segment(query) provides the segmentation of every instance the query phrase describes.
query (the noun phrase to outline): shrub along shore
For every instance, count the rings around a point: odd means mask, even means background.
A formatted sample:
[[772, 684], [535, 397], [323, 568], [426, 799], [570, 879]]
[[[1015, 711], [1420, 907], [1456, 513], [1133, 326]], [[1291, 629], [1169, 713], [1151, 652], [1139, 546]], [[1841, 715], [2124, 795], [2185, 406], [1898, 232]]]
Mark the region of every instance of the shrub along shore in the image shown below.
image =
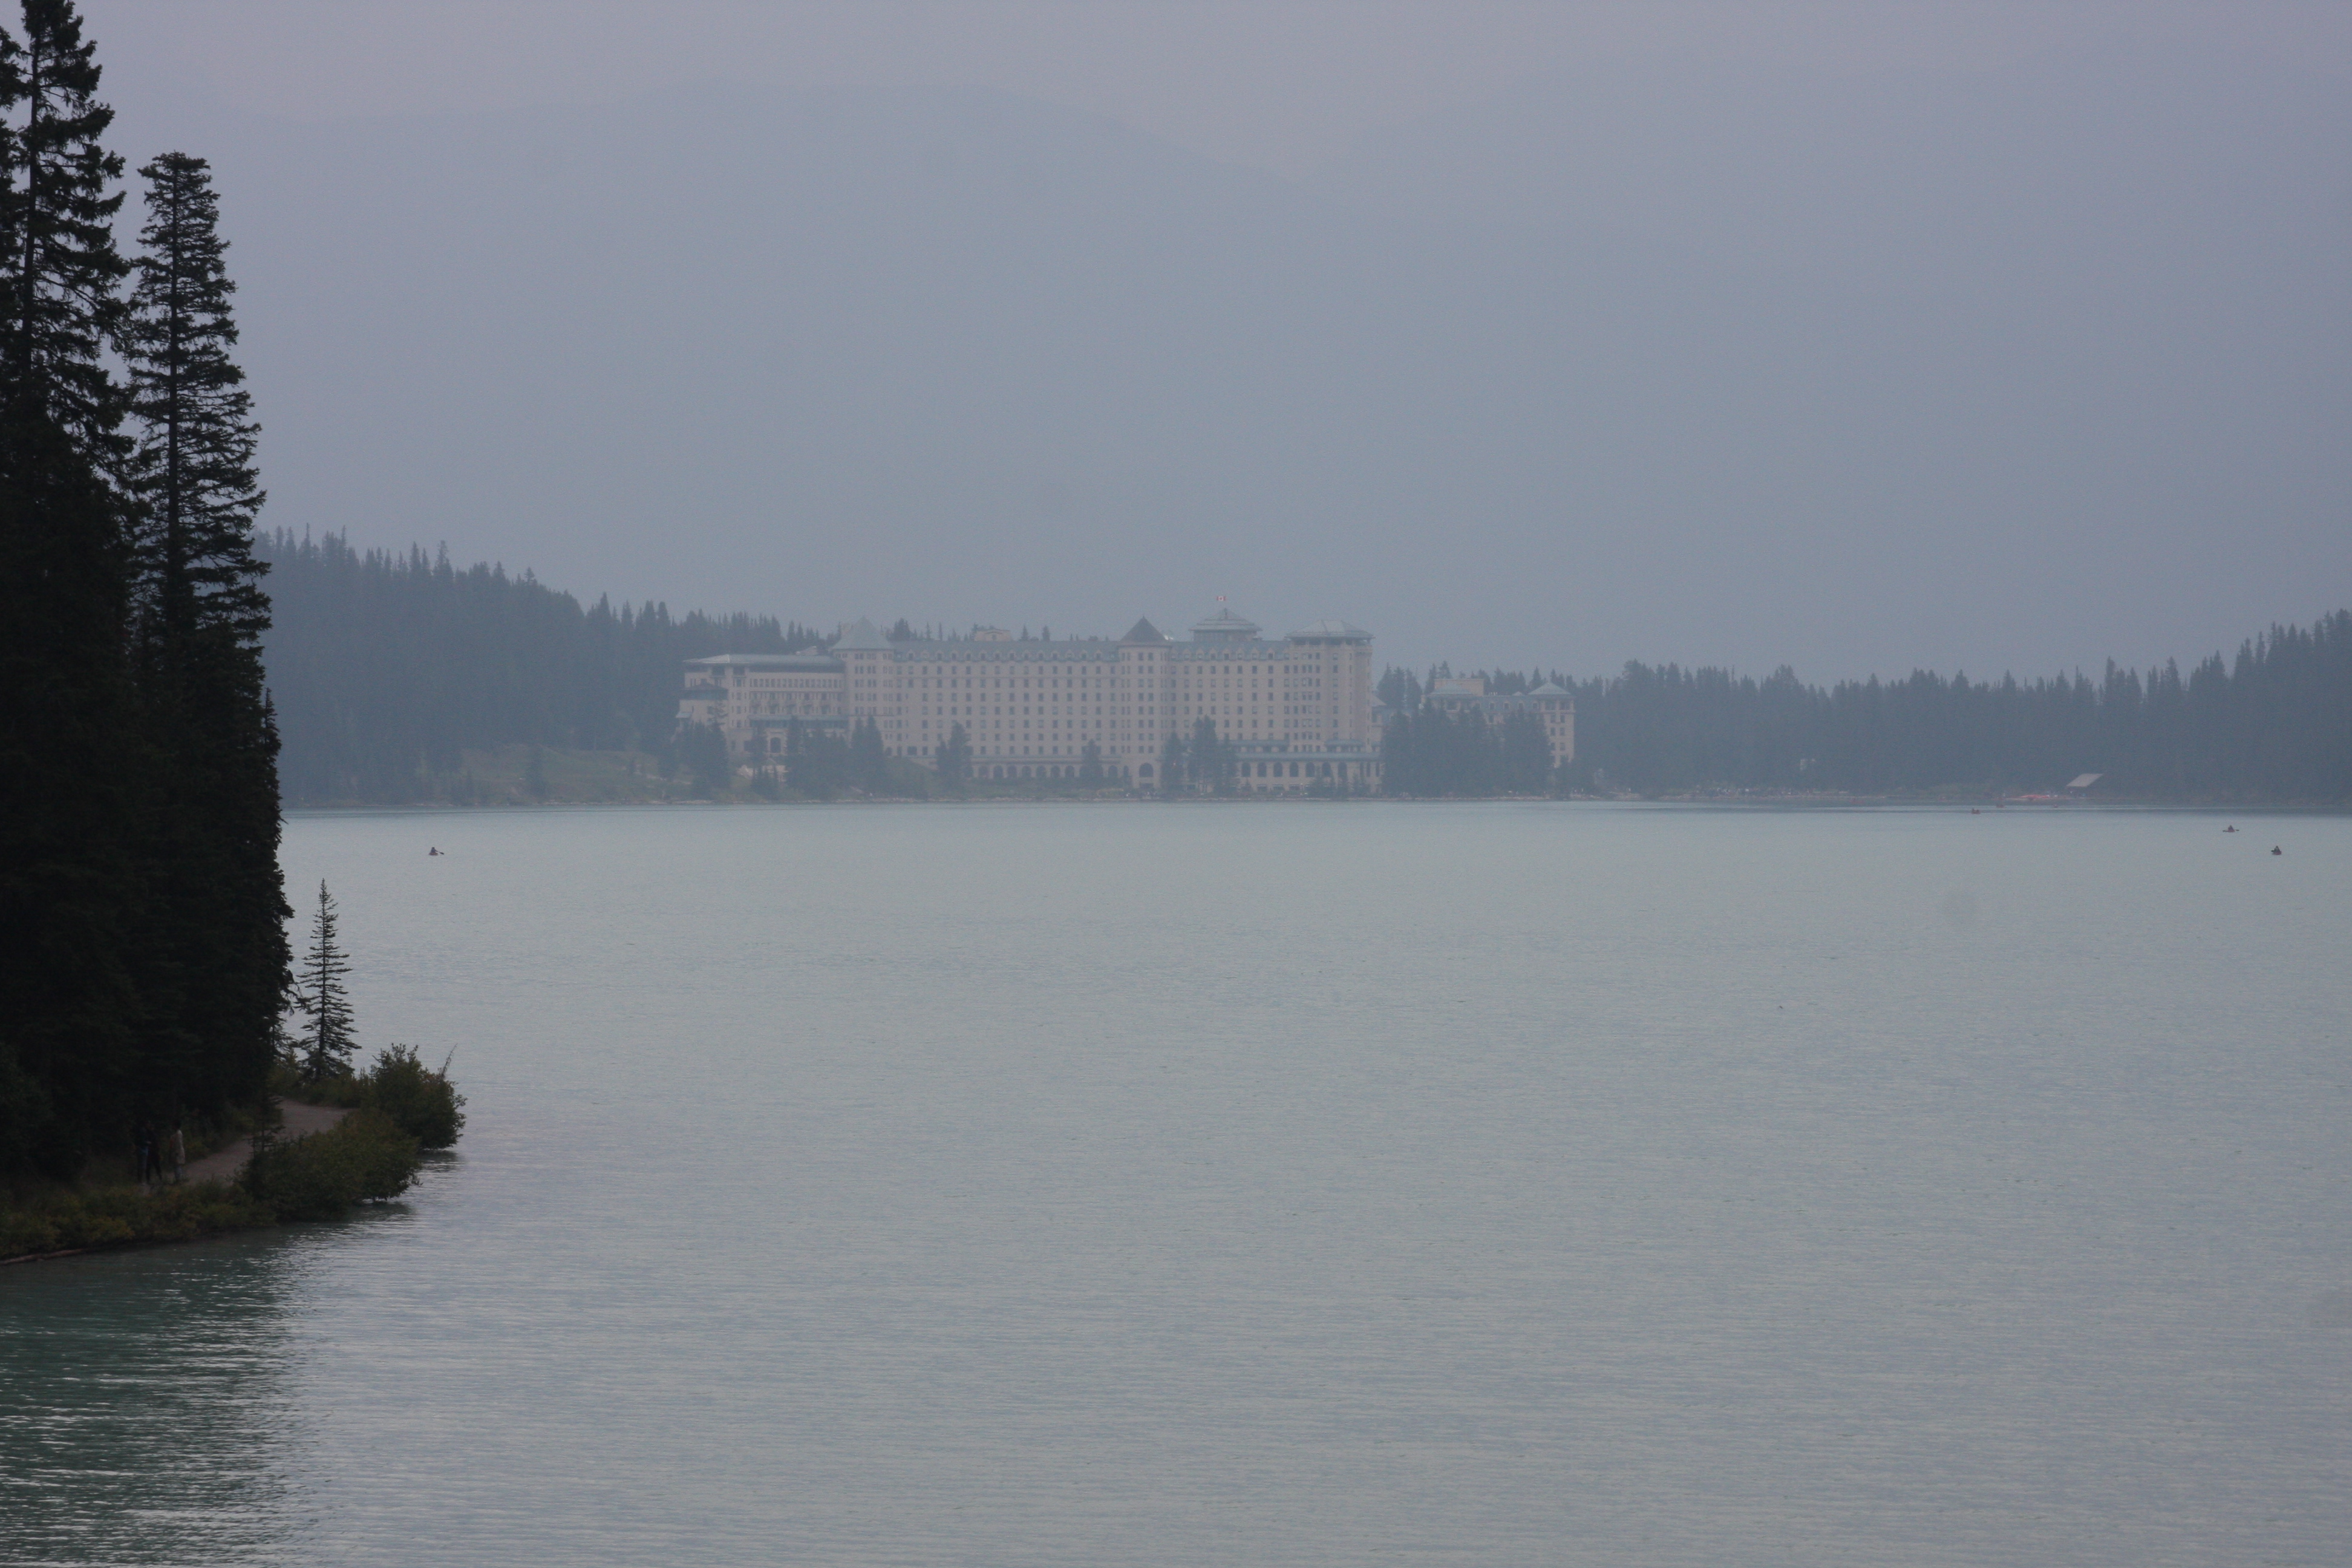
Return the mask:
[[50, 1187], [11, 1198], [0, 1214], [0, 1263], [34, 1261], [108, 1247], [183, 1241], [234, 1230], [345, 1216], [360, 1205], [390, 1202], [414, 1184], [427, 1151], [449, 1149], [462, 1132], [464, 1100], [444, 1070], [428, 1069], [410, 1048], [393, 1045], [366, 1072], [305, 1085], [285, 1072], [278, 1087], [286, 1100], [348, 1108], [349, 1114], [331, 1130], [279, 1141], [266, 1127], [254, 1131], [251, 1155], [235, 1180], [151, 1184], [112, 1183], [84, 1188]]

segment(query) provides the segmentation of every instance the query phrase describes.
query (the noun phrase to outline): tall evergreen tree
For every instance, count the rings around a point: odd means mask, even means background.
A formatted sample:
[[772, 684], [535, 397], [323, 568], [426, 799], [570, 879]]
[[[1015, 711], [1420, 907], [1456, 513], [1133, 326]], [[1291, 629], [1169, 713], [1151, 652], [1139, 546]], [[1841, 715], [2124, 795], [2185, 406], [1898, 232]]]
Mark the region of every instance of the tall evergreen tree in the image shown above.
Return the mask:
[[122, 176], [123, 159], [101, 144], [114, 111], [94, 98], [102, 74], [72, 0], [24, 0], [24, 43], [0, 45], [0, 104], [23, 115], [10, 129], [5, 206], [8, 256], [8, 368], [13, 392], [32, 401], [94, 460], [120, 456], [123, 393], [100, 359], [123, 308], [117, 289], [130, 269], [115, 244], [111, 224], [125, 197], [109, 188]]
[[726, 789], [731, 780], [731, 766], [723, 732], [717, 724], [698, 722], [683, 726], [679, 752], [696, 788], [715, 795]]
[[230, 355], [238, 336], [217, 226], [218, 205], [206, 161], [173, 152], [139, 171], [149, 183], [142, 250], [120, 343], [128, 374], [131, 410], [142, 427], [128, 463], [129, 489], [142, 505], [142, 612], [153, 623], [152, 634], [178, 643], [213, 627], [232, 632], [250, 647], [268, 627], [268, 603], [258, 583], [268, 568], [254, 556], [253, 521], [265, 499], [253, 464], [257, 436], [241, 369]]
[[1550, 741], [1541, 720], [1532, 711], [1517, 709], [1507, 715], [1497, 736], [1499, 752], [1498, 766], [1502, 787], [1514, 793], [1542, 794], [1550, 788], [1553, 769]]
[[1159, 758], [1160, 777], [1159, 785], [1162, 793], [1173, 792], [1184, 783], [1188, 762], [1187, 746], [1181, 735], [1171, 733], [1163, 737]]
[[1196, 720], [1190, 746], [1191, 774], [1195, 784], [1223, 793], [1230, 792], [1233, 786], [1234, 756], [1233, 745], [1220, 739], [1214, 720], [1203, 716]]
[[971, 746], [964, 725], [958, 721], [952, 725], [949, 739], [941, 747], [936, 760], [939, 775], [949, 788], [961, 792], [971, 779]]
[[345, 982], [350, 971], [347, 953], [339, 946], [337, 907], [323, 879], [320, 884], [310, 947], [305, 958], [298, 998], [308, 1019], [301, 1044], [303, 1077], [313, 1082], [346, 1075], [356, 1047], [353, 1016]]
[[818, 732], [813, 726], [796, 723], [788, 731], [785, 773], [788, 787], [809, 799], [831, 800], [849, 775], [850, 748], [846, 741]]
[[886, 748], [877, 721], [870, 718], [859, 720], [853, 731], [850, 744], [849, 773], [857, 787], [869, 794], [878, 794], [887, 786], [887, 759]]
[[126, 781], [133, 725], [124, 646], [127, 570], [124, 505], [110, 477], [121, 452], [121, 397], [100, 356], [121, 310], [116, 290], [125, 270], [109, 226], [121, 196], [107, 193], [122, 163], [100, 144], [112, 112], [95, 99], [100, 71], [68, 0], [26, 0], [21, 42], [0, 30], [0, 922], [20, 943], [0, 967], [0, 1164], [67, 1177], [130, 1119], [140, 1006], [131, 959], [138, 942], [129, 917], [142, 903], [130, 833], [140, 814]]
[[162, 1081], [184, 1107], [215, 1112], [263, 1090], [288, 978], [287, 909], [278, 861], [280, 826], [275, 721], [265, 691], [259, 637], [268, 626], [268, 603], [258, 583], [267, 567], [253, 555], [253, 520], [263, 500], [253, 463], [257, 435], [242, 372], [229, 353], [237, 338], [207, 163], [174, 152], [146, 164], [148, 221], [121, 343], [137, 433], [124, 471], [136, 511], [133, 644], [142, 729], [165, 784], [150, 820], [151, 1022], [146, 1032]]

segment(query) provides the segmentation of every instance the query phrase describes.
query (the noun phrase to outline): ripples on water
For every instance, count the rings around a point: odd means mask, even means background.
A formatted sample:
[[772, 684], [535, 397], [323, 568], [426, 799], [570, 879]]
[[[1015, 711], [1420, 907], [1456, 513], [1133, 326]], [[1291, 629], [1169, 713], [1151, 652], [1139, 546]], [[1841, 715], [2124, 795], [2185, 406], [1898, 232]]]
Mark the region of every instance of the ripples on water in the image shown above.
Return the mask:
[[1370, 805], [554, 812], [307, 816], [289, 826], [289, 881], [333, 880], [357, 955], [363, 1032], [457, 1052], [472, 1126], [408, 1205], [355, 1223], [0, 1272], [0, 1562], [370, 1563], [2335, 1563], [2352, 1536], [2347, 919], [2352, 822], [2293, 818], [2224, 838], [2214, 817]]
[[289, 1289], [297, 1247], [245, 1238], [12, 1271], [5, 1279], [5, 1469], [0, 1508], [12, 1562], [230, 1561], [274, 1548], [299, 1505], [289, 1483], [302, 1415], [289, 1385]]

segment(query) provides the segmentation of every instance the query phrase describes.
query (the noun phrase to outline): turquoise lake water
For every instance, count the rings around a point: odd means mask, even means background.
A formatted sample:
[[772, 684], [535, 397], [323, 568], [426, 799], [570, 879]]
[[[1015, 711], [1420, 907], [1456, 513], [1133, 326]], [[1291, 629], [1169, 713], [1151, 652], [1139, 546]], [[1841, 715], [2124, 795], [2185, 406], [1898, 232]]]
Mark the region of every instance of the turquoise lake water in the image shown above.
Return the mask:
[[0, 1270], [0, 1563], [321, 1564], [2337, 1564], [2352, 1541], [2352, 819], [2118, 812], [1744, 811], [1603, 805], [1288, 803], [338, 814], [292, 819], [284, 858], [298, 907], [328, 878], [342, 905], [363, 1039], [455, 1053], [469, 1131], [407, 1202], [352, 1222]]

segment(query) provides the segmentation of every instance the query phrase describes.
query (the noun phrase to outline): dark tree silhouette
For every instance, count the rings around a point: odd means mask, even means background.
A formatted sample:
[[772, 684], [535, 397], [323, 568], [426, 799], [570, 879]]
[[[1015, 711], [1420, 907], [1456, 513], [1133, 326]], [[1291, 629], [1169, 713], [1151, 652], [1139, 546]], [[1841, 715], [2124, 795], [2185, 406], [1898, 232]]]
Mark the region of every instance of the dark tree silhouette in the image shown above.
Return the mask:
[[[2102, 788], [2116, 796], [2178, 801], [2342, 803], [2352, 800], [2352, 611], [2336, 611], [2306, 626], [2277, 626], [2243, 644], [2231, 661], [2215, 652], [2185, 674], [2173, 663], [2141, 672], [2108, 665], [2097, 681], [2079, 672], [2031, 680], [1916, 671], [1901, 679], [1847, 680], [1827, 689], [1804, 684], [1786, 666], [1761, 680], [1717, 668], [1628, 664], [1616, 677], [1580, 681], [1557, 670], [1486, 674], [1489, 691], [1503, 695], [1549, 680], [1569, 689], [1576, 701], [1576, 755], [1560, 782], [1572, 788], [1646, 793], [1714, 788], [1839, 792], [2053, 790], [2081, 773], [2103, 773]], [[1422, 706], [1410, 673], [1390, 669], [1381, 689], [1407, 702], [1388, 722], [1383, 751], [1383, 788], [1399, 795], [1481, 794], [1524, 776], [1525, 763], [1496, 769], [1483, 740]]]
[[853, 729], [848, 763], [849, 774], [856, 786], [870, 795], [881, 793], [887, 785], [887, 755], [878, 725], [873, 719], [860, 719]]
[[1180, 734], [1171, 733], [1163, 737], [1159, 758], [1159, 788], [1161, 793], [1171, 793], [1186, 784], [1191, 762], [1186, 742]]
[[1553, 769], [1550, 741], [1542, 721], [1532, 711], [1521, 710], [1509, 712], [1496, 737], [1497, 745], [1496, 773], [1501, 788], [1512, 794], [1545, 794], [1550, 786]]
[[785, 773], [787, 784], [793, 791], [807, 798], [829, 800], [838, 793], [849, 773], [851, 758], [848, 742], [824, 733], [810, 725], [793, 724], [788, 731]]
[[298, 997], [308, 1020], [301, 1037], [301, 1076], [313, 1082], [347, 1075], [356, 1047], [353, 1015], [345, 984], [350, 969], [348, 956], [337, 942], [337, 907], [322, 879], [310, 948], [304, 958]]
[[272, 1033], [289, 976], [278, 840], [278, 734], [264, 687], [259, 639], [269, 620], [251, 527], [263, 499], [252, 463], [257, 429], [232, 350], [236, 336], [207, 164], [173, 153], [146, 164], [147, 214], [136, 284], [120, 339], [135, 433], [124, 476], [136, 509], [133, 590], [135, 672], [144, 739], [170, 787], [159, 792], [149, 817], [147, 912], [152, 927], [148, 1038], [173, 1100], [213, 1114], [262, 1092], [273, 1050]]
[[253, 462], [257, 434], [241, 370], [229, 353], [237, 339], [217, 221], [218, 205], [205, 161], [175, 153], [159, 157], [140, 171], [150, 183], [137, 280], [120, 342], [128, 375], [131, 410], [141, 426], [127, 466], [130, 490], [142, 505], [140, 547], [143, 610], [157, 636], [174, 647], [215, 628], [250, 645], [267, 626], [268, 604], [258, 584], [267, 568], [253, 554], [253, 522], [264, 500]]
[[24, 41], [0, 49], [0, 105], [22, 114], [6, 146], [9, 187], [6, 207], [9, 278], [9, 368], [13, 384], [92, 458], [120, 456], [123, 393], [100, 359], [123, 310], [116, 289], [130, 269], [116, 246], [110, 225], [125, 196], [109, 188], [122, 176], [124, 160], [100, 144], [114, 111], [95, 99], [101, 71], [71, 0], [24, 0]]
[[718, 724], [696, 721], [682, 728], [679, 753], [697, 789], [707, 795], [715, 795], [728, 788], [731, 771], [725, 739]]
[[965, 726], [959, 721], [952, 725], [948, 741], [941, 747], [936, 759], [937, 770], [942, 782], [948, 788], [961, 792], [971, 778], [971, 749]]
[[114, 1141], [131, 1097], [152, 1092], [133, 1058], [142, 1033], [141, 887], [133, 837], [144, 817], [128, 666], [126, 507], [108, 478], [121, 454], [122, 395], [100, 357], [121, 310], [116, 289], [126, 270], [110, 234], [122, 162], [100, 144], [112, 112], [94, 98], [100, 73], [74, 7], [61, 0], [27, 0], [21, 41], [0, 33], [0, 922], [16, 944], [0, 968], [0, 1166], [70, 1176], [93, 1147]]
[[1195, 785], [1224, 793], [1232, 788], [1234, 763], [1232, 746], [1220, 739], [1215, 721], [1204, 716], [1196, 720], [1188, 750], [1191, 781]]

